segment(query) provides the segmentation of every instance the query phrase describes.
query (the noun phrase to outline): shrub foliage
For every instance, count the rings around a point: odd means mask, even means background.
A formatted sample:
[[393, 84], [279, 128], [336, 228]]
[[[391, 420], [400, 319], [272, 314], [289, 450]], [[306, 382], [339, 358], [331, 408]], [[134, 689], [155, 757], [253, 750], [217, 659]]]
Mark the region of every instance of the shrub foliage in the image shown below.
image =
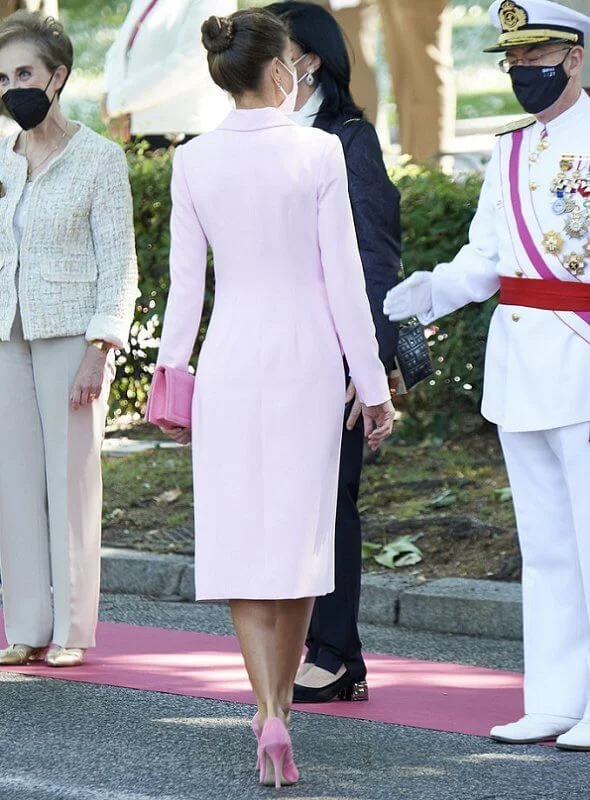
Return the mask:
[[[490, 319], [497, 302], [492, 299], [483, 304], [472, 304], [453, 314], [437, 321], [438, 333], [429, 339], [436, 373], [432, 380], [424, 383], [412, 390], [404, 406], [408, 415], [431, 433], [442, 436], [461, 423], [461, 411], [478, 411], [482, 396], [485, 343]], [[462, 180], [454, 180], [439, 170], [407, 165], [394, 169], [392, 178], [401, 191], [402, 201], [403, 260], [406, 275], [420, 269], [430, 269], [439, 263], [451, 260], [467, 241], [470, 222], [475, 212], [482, 181], [479, 173], [472, 173]]]

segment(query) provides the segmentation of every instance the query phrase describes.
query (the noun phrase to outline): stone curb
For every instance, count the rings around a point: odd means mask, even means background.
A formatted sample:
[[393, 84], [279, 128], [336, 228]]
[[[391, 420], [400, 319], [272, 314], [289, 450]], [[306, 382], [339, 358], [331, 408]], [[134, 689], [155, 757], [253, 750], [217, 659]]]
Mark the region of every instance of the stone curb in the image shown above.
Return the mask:
[[[361, 622], [420, 631], [477, 636], [499, 639], [521, 640], [522, 634], [520, 585], [515, 583], [457, 578], [438, 579], [419, 585], [412, 578], [382, 573], [365, 573], [362, 577], [362, 585], [359, 618]], [[103, 547], [102, 552], [102, 575], [101, 588], [103, 592], [141, 595], [172, 601], [194, 601], [193, 559], [185, 556], [148, 553], [133, 550]]]

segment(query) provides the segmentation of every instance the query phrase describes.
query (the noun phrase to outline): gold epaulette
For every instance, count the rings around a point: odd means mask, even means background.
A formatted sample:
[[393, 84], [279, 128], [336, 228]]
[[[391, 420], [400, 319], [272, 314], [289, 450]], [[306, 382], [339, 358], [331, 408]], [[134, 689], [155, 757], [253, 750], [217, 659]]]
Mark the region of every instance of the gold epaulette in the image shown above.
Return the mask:
[[509, 133], [526, 128], [532, 125], [536, 121], [536, 117], [531, 115], [520, 119], [508, 124], [495, 133], [496, 136], [500, 136]]

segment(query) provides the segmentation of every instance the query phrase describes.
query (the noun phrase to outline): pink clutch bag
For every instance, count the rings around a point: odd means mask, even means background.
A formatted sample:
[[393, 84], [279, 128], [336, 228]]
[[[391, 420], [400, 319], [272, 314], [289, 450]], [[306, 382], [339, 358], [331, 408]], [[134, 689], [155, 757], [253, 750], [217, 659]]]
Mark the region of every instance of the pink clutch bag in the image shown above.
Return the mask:
[[158, 426], [191, 428], [191, 414], [195, 380], [195, 376], [181, 369], [170, 367], [158, 366], [155, 371], [149, 394], [145, 416], [148, 421]]

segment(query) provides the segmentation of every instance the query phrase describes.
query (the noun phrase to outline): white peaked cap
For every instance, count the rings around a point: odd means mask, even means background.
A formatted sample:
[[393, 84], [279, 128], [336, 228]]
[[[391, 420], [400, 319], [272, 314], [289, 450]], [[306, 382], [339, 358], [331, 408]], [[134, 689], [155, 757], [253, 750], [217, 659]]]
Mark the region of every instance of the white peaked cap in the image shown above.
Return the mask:
[[490, 7], [489, 16], [493, 25], [501, 32], [496, 44], [484, 50], [487, 52], [502, 52], [512, 47], [540, 44], [550, 42], [568, 42], [574, 45], [584, 46], [585, 40], [590, 41], [590, 17], [551, 0], [499, 0], [495, 0]]

